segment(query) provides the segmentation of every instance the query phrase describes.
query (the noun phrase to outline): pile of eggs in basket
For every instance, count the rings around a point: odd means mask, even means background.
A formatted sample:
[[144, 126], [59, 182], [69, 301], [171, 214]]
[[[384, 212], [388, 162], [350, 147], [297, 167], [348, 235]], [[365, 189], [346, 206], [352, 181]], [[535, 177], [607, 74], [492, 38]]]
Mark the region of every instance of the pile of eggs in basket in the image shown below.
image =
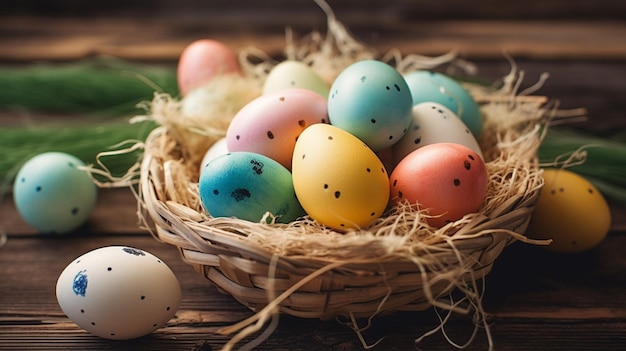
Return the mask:
[[[478, 105], [460, 83], [441, 73], [426, 71], [415, 71], [404, 76], [392, 66], [377, 60], [357, 61], [341, 71], [329, 87], [307, 64], [288, 60], [275, 65], [264, 82], [262, 94], [239, 110], [230, 123], [224, 139], [217, 141], [207, 152], [200, 168], [199, 191], [203, 206], [213, 217], [233, 217], [258, 222], [269, 212], [277, 222], [288, 223], [306, 214], [327, 227], [341, 230], [365, 228], [374, 222], [392, 206], [402, 203], [416, 205], [427, 212], [429, 226], [440, 227], [479, 209], [485, 197], [488, 178], [481, 151], [476, 139], [481, 131], [482, 123]], [[179, 73], [185, 71], [186, 60], [183, 52], [179, 66]], [[179, 79], [179, 85], [189, 84]]]

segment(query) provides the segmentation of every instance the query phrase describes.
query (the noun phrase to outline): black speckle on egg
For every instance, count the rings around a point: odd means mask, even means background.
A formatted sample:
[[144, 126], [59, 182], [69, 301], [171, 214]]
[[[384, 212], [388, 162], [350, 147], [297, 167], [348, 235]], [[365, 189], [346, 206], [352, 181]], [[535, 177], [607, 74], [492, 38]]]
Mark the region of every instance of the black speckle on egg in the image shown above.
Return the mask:
[[279, 99], [279, 101], [282, 101], [280, 102], [285, 101], [285, 97], [283, 96], [282, 95]]
[[236, 140], [240, 140], [240, 135], [236, 135]]
[[71, 210], [71, 214], [73, 215], [77, 215], [79, 213], [79, 209], [77, 208], [72, 208]]
[[112, 271], [112, 267], [107, 267], [107, 271], [110, 271], [108, 272]]
[[377, 123], [376, 122], [376, 119], [373, 118], [369, 121], [373, 124]]
[[466, 170], [470, 170], [471, 168], [471, 163], [469, 161], [465, 160], [464, 163], [464, 167]]
[[68, 162], [68, 166], [71, 168], [75, 168], [75, 164], [72, 162]]
[[145, 256], [145, 253], [142, 251], [138, 249], [127, 247], [126, 247], [122, 249], [122, 250], [127, 253], [136, 256]]
[[594, 190], [590, 188], [587, 189], [587, 190], [589, 194], [593, 194], [594, 192]]
[[301, 159], [305, 159], [306, 155], [307, 154], [302, 154]]
[[40, 186], [38, 186], [35, 188], [36, 192], [41, 192], [42, 191], [42, 187]]
[[296, 82], [292, 80], [290, 83], [291, 86], [295, 86]]
[[327, 124], [325, 123], [327, 123], [326, 119], [322, 118], [324, 119], [321, 119], [321, 123]]
[[468, 155], [468, 158], [473, 161], [474, 160], [476, 159], [472, 156], [474, 155], [469, 154], [471, 155]]
[[144, 296], [143, 294], [141, 297], [140, 295], [140, 300], [145, 300], [146, 298], [145, 294]]
[[336, 199], [340, 198], [341, 194], [341, 192], [339, 191], [335, 191], [334, 195]]
[[555, 195], [556, 194], [556, 190], [552, 189], [550, 190], [550, 194]]
[[394, 139], [393, 138], [393, 135], [391, 135], [387, 138], [390, 140]]
[[83, 309], [80, 310], [81, 313], [85, 313], [85, 310]]
[[392, 184], [394, 187], [397, 186], [397, 179], [394, 179]]
[[306, 124], [305, 120], [300, 120], [299, 119], [298, 124], [300, 127], [305, 127], [306, 125]]
[[329, 185], [328, 184], [324, 184], [323, 187], [324, 189], [328, 189], [329, 187]]
[[443, 114], [443, 110], [439, 109], [437, 111], [441, 114]]
[[366, 167], [366, 172], [370, 173], [371, 171], [372, 170], [368, 167], [367, 169]]
[[471, 133], [469, 129], [465, 129], [466, 134], [470, 134]]
[[421, 141], [421, 137], [416, 137], [418, 138], [414, 139], [414, 144], [416, 144], [416, 145], [420, 143]]
[[401, 198], [403, 197], [403, 194], [400, 190], [398, 193], [398, 197]]
[[400, 92], [401, 90], [399, 86], [397, 85], [399, 84], [394, 84], [394, 86], [396, 90], [396, 91]]
[[375, 212], [371, 212], [370, 215], [370, 216], [374, 217], [372, 216], [375, 216], [376, 213]]
[[258, 175], [260, 175], [263, 173], [263, 169], [264, 165], [261, 161], [256, 160], [252, 159], [254, 160], [250, 160], [250, 164], [252, 164], [252, 168], [254, 172]]
[[26, 181], [25, 177], [22, 177], [21, 180], [22, 184], [23, 183]]
[[562, 188], [559, 188], [559, 192], [564, 192], [564, 188], [560, 187]]
[[361, 83], [366, 83], [364, 82], [368, 79], [367, 78], [365, 75], [360, 78]]
[[274, 139], [274, 135], [273, 135], [272, 131], [267, 131], [267, 135], [269, 139]]
[[345, 227], [345, 224], [344, 223], [340, 223], [341, 228], [342, 227]]
[[155, 323], [151, 326], [153, 327], [157, 327], [157, 325], [159, 324]]
[[95, 322], [91, 322], [91, 325], [94, 326], [97, 324]]
[[169, 306], [167, 306], [166, 309], [168, 311], [170, 311], [171, 307]]
[[328, 136], [328, 140], [333, 140], [333, 136]]
[[110, 336], [115, 336], [115, 333], [110, 333]]
[[456, 177], [453, 181], [454, 185], [456, 186], [460, 186], [461, 183], [459, 179], [457, 178]]
[[384, 87], [387, 89], [385, 90], [391, 90], [389, 86]]
[[218, 189], [214, 189], [213, 192], [214, 195], [219, 195], [219, 190]]
[[436, 110], [437, 108], [434, 104], [433, 106], [432, 104], [431, 109]]
[[249, 190], [244, 188], [237, 188], [231, 193], [231, 197], [234, 198], [235, 201], [239, 202], [251, 197], [251, 194]]

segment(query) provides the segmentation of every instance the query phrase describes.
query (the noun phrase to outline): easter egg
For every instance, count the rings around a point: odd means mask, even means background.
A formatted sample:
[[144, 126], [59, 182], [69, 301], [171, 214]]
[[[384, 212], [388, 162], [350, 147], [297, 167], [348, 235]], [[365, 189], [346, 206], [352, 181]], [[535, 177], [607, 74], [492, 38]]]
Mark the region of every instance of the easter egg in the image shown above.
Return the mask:
[[482, 159], [482, 152], [478, 143], [474, 136], [468, 128], [453, 112], [441, 104], [433, 102], [425, 102], [414, 105], [412, 112], [412, 121], [407, 132], [402, 139], [392, 146], [394, 162], [397, 164], [404, 157], [414, 150], [427, 145], [444, 142], [461, 144], [471, 149], [478, 154]]
[[108, 339], [131, 339], [147, 335], [165, 325], [174, 315], [181, 301], [181, 288], [175, 275], [161, 259], [145, 251], [136, 248], [121, 246], [108, 246], [85, 253], [71, 262], [62, 272], [58, 278], [56, 286], [56, 296], [60, 307], [67, 316], [80, 327], [97, 336]]
[[186, 47], [181, 54], [177, 66], [177, 79], [180, 92], [182, 96], [186, 96], [189, 92], [218, 75], [233, 74], [240, 74], [241, 70], [236, 53], [220, 41], [209, 39], [201, 39], [193, 42]]
[[268, 212], [275, 217], [277, 222], [288, 223], [305, 214], [295, 195], [291, 173], [286, 168], [276, 161], [264, 155], [241, 151], [239, 152], [230, 152], [216, 158], [205, 166], [201, 173], [199, 181], [199, 192], [202, 204], [209, 214], [214, 217], [232, 217], [255, 222], [261, 221], [264, 216]]
[[388, 175], [384, 166], [374, 152], [358, 138], [339, 128], [328, 124], [313, 124], [302, 132], [296, 143], [293, 158], [293, 181], [296, 194], [302, 206], [310, 217], [329, 227], [341, 230], [365, 228], [381, 216], [387, 205], [389, 197]]
[[424, 102], [436, 102], [443, 105], [460, 117], [470, 130], [475, 137], [481, 136], [482, 128], [482, 119], [479, 107], [477, 103], [467, 90], [458, 82], [444, 74], [430, 71], [421, 70], [414, 71], [404, 76], [411, 92], [414, 105]]
[[60, 152], [47, 152], [36, 156], [27, 161], [17, 173], [13, 187], [13, 194], [15, 205], [20, 215], [28, 224], [42, 233], [59, 234], [70, 232], [86, 222], [95, 206], [97, 199], [97, 187], [86, 172], [77, 168], [86, 164], [73, 155]]
[[200, 174], [205, 166], [214, 159], [220, 156], [228, 153], [227, 141], [226, 137], [224, 137], [219, 139], [208, 148], [203, 157], [201, 162], [200, 169]]
[[396, 69], [385, 63], [374, 60], [363, 60], [352, 64], [340, 72], [330, 88], [328, 103], [328, 111], [330, 123], [354, 135], [363, 141], [374, 151], [378, 151], [395, 143], [404, 135], [411, 121], [411, 110], [413, 102], [409, 88], [403, 77]]
[[535, 239], [552, 239], [552, 243], [544, 248], [555, 252], [572, 253], [585, 251], [597, 246], [606, 236], [611, 226], [611, 215], [609, 207], [605, 199], [595, 186], [582, 176], [566, 169], [544, 169], [543, 173], [544, 185], [542, 189], [526, 233], [528, 237]]
[[296, 140], [301, 132], [308, 126], [315, 123], [324, 123], [328, 121], [327, 102], [324, 97], [310, 90], [293, 88], [279, 91], [258, 97], [246, 105], [233, 117], [226, 134], [228, 151], [245, 151], [258, 153], [269, 157], [277, 161], [285, 167], [291, 170], [291, 162]]
[[269, 73], [263, 85], [262, 93], [267, 94], [284, 89], [297, 88], [310, 90], [315, 92], [326, 98], [328, 95], [329, 87], [317, 73], [308, 65], [302, 62], [293, 60], [286, 60], [273, 67]]
[[407, 202], [413, 205], [417, 204], [418, 208], [426, 211], [428, 215], [427, 220], [428, 224], [434, 227], [441, 227], [448, 223], [461, 219], [465, 215], [477, 211], [483, 203], [486, 193], [488, 182], [487, 170], [482, 159], [477, 153], [463, 145], [451, 143], [438, 143], [422, 147], [410, 153], [399, 163], [391, 174], [390, 181], [391, 199], [394, 204]]

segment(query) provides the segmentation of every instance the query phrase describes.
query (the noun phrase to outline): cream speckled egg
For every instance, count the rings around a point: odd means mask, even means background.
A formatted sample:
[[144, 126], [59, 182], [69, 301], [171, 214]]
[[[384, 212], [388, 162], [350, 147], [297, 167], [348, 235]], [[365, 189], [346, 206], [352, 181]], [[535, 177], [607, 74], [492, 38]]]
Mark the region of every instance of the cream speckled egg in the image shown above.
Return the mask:
[[317, 73], [308, 65], [302, 62], [293, 60], [286, 60], [273, 67], [266, 79], [263, 86], [263, 94], [269, 94], [280, 90], [294, 88], [307, 89], [315, 92], [326, 98], [328, 95], [329, 87]]
[[136, 248], [120, 246], [108, 246], [90, 251], [72, 261], [63, 271], [57, 280], [56, 291], [57, 300], [64, 313], [80, 327], [97, 336], [109, 339], [129, 339], [144, 336], [165, 325], [173, 316], [177, 310], [181, 299], [181, 289], [178, 281], [174, 274], [164, 262], [150, 253]]

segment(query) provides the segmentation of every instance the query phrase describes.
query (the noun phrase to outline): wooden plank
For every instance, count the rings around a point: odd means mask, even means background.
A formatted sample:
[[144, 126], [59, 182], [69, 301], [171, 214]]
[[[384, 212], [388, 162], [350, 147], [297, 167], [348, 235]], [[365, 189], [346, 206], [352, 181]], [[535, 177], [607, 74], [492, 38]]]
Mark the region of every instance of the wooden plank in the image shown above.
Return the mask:
[[[13, 62], [45, 60], [64, 61], [99, 55], [108, 55], [126, 59], [149, 61], [176, 61], [185, 46], [195, 39], [210, 37], [223, 41], [236, 50], [253, 46], [275, 55], [282, 54], [285, 44], [285, 27], [293, 27], [298, 38], [304, 37], [314, 30], [325, 32], [326, 28], [323, 14], [302, 13], [291, 17], [265, 17], [244, 12], [231, 15], [183, 16], [131, 18], [127, 17], [97, 17], [88, 19], [37, 17], [6, 17], [0, 23], [0, 61]], [[420, 21], [404, 20], [393, 17], [362, 15], [349, 18], [349, 29], [362, 42], [383, 52], [395, 47], [406, 54], [440, 55], [455, 50], [463, 57], [476, 58], [500, 58], [505, 51], [513, 57], [599, 59], [626, 59], [626, 46], [622, 44], [626, 31], [626, 23], [617, 21], [502, 21], [462, 20]]]
[[[106, 236], [96, 235], [88, 238], [74, 237], [60, 239], [33, 237], [11, 237], [3, 249], [0, 259], [0, 350], [111, 350], [189, 350], [200, 345], [217, 351], [229, 338], [218, 334], [218, 330], [253, 314], [229, 296], [220, 293], [207, 281], [181, 260], [176, 249], [147, 236]], [[515, 350], [588, 350], [592, 349], [619, 350], [626, 338], [625, 279], [626, 259], [619, 253], [626, 249], [626, 236], [614, 235], [592, 252], [581, 255], [556, 255], [525, 244], [508, 247], [496, 262], [494, 270], [487, 278], [486, 294], [483, 302], [492, 324], [491, 330], [498, 349]], [[164, 327], [147, 337], [128, 341], [108, 341], [88, 334], [68, 320], [57, 305], [54, 290], [56, 279], [64, 267], [76, 257], [90, 250], [107, 245], [126, 245], [143, 249], [156, 255], [169, 265], [177, 276], [183, 289], [183, 301], [175, 317]], [[336, 322], [281, 316], [276, 332], [257, 350], [362, 350], [357, 336], [352, 330]], [[431, 311], [406, 312], [375, 318], [371, 328], [363, 332], [364, 339], [370, 344], [384, 337], [377, 349], [392, 350], [412, 349], [414, 339], [438, 325], [437, 318]], [[454, 315], [445, 330], [454, 340], [461, 342], [471, 334], [473, 327], [470, 316]], [[450, 350], [449, 346], [439, 332], [419, 345], [428, 350]], [[486, 336], [480, 331], [470, 350], [485, 350], [488, 346]]]

